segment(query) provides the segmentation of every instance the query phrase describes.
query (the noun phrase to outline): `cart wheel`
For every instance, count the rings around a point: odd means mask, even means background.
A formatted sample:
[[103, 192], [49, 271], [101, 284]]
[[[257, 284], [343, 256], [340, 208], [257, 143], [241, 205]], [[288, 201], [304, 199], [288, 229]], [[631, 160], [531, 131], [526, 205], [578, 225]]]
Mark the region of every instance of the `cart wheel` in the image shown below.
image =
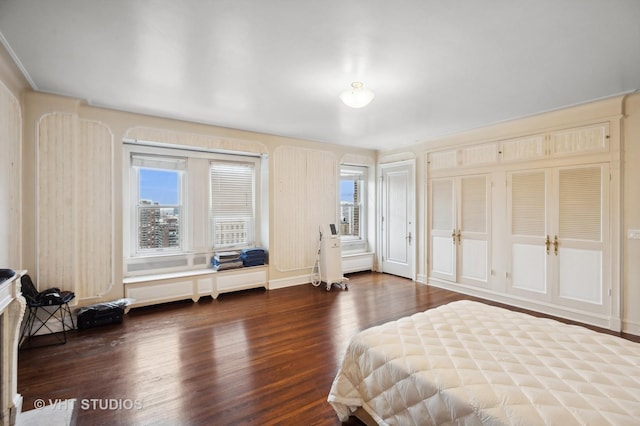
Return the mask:
[[327, 285], [326, 290], [328, 292], [330, 292], [331, 288], [331, 285]]
[[348, 286], [346, 283], [344, 286], [344, 290], [346, 291], [350, 290], [348, 288]]

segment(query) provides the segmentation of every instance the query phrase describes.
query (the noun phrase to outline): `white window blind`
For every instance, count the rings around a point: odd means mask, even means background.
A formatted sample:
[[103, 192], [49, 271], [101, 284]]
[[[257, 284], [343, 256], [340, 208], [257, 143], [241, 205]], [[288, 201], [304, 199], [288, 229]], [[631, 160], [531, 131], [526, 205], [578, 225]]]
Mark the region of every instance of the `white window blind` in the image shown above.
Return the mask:
[[185, 158], [148, 155], [144, 155], [132, 154], [131, 159], [131, 163], [133, 167], [139, 167], [156, 169], [177, 170], [186, 170], [187, 162]]
[[214, 248], [241, 246], [249, 246], [254, 244], [255, 192], [254, 181], [255, 167], [253, 163], [225, 161], [212, 161], [210, 169], [212, 238]]

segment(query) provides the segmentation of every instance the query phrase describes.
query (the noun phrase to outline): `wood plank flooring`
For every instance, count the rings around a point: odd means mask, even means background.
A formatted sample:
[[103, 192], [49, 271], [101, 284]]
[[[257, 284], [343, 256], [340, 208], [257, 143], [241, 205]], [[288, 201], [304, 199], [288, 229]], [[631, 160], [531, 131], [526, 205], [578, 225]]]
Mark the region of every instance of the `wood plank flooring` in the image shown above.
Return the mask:
[[[18, 392], [24, 397], [23, 411], [33, 409], [40, 399], [48, 403], [71, 398], [77, 399], [72, 422], [80, 425], [340, 425], [326, 398], [349, 338], [360, 330], [456, 300], [474, 298], [419, 284], [394, 276], [367, 272], [350, 275], [349, 291], [304, 285], [271, 291], [260, 289], [224, 294], [216, 300], [206, 298], [197, 303], [179, 302], [132, 310], [121, 324], [70, 333], [67, 344], [19, 351]], [[348, 424], [359, 425], [354, 418]]]

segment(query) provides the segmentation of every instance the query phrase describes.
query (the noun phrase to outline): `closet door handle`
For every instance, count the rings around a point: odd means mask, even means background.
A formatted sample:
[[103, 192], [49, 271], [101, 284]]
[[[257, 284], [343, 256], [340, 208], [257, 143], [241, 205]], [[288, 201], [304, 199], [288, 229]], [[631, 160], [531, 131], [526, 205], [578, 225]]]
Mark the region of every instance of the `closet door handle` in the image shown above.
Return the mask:
[[453, 245], [457, 244], [456, 243], [456, 232], [455, 228], [452, 232], [451, 236], [452, 238]]
[[461, 232], [459, 228], [457, 234], [457, 240], [459, 246], [461, 242]]
[[546, 252], [548, 256], [550, 252], [550, 245], [551, 243], [549, 235], [547, 235], [545, 240]]
[[558, 253], [558, 249], [559, 243], [558, 237], [559, 236], [555, 235], [553, 244], [554, 246], [554, 253], [557, 257]]

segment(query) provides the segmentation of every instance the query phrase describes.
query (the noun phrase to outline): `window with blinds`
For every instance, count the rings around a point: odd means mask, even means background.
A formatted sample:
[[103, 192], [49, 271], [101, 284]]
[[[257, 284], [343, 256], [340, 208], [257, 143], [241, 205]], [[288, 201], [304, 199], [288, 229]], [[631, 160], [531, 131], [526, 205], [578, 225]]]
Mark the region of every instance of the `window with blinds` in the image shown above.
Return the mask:
[[253, 245], [255, 240], [255, 163], [226, 161], [212, 161], [210, 165], [210, 205], [211, 237], [214, 249], [247, 246]]
[[216, 251], [236, 250], [249, 247], [260, 246], [260, 225], [268, 213], [260, 209], [261, 195], [265, 188], [267, 176], [261, 173], [261, 159], [256, 156], [232, 154], [195, 149], [167, 148], [141, 142], [125, 143], [124, 151], [129, 160], [129, 169], [123, 178], [123, 207], [126, 212], [123, 222], [123, 241], [126, 275], [130, 276], [206, 268]]
[[364, 218], [366, 217], [365, 212], [365, 183], [367, 179], [367, 167], [351, 166], [342, 165], [340, 168], [340, 192], [339, 196], [340, 212], [340, 234], [343, 240], [361, 240], [366, 239]]

